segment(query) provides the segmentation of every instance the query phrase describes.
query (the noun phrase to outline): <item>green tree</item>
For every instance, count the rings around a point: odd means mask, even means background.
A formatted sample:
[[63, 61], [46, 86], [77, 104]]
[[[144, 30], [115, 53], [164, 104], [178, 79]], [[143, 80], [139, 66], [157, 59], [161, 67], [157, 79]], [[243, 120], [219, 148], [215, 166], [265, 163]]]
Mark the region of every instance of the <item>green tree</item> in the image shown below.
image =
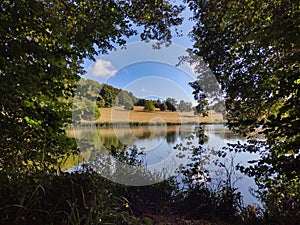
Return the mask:
[[235, 1], [214, 0], [210, 1], [202, 0], [198, 1], [186, 0], [194, 14], [193, 18], [196, 24], [192, 32], [192, 37], [194, 41], [194, 53], [200, 56], [207, 62], [221, 85], [225, 95], [228, 123], [230, 127], [250, 136], [252, 132], [260, 131], [266, 136], [266, 141], [251, 141], [246, 145], [240, 146], [236, 144], [235, 149], [247, 151], [257, 151], [261, 153], [261, 159], [255, 164], [243, 171], [256, 176], [256, 181], [259, 186], [262, 200], [267, 202], [268, 213], [276, 217], [281, 224], [289, 217], [293, 222], [300, 218], [295, 212], [300, 210], [300, 189], [299, 185], [300, 169], [300, 120], [299, 116], [300, 106], [300, 60], [300, 22], [299, 18], [300, 10], [299, 1], [284, 0], [258, 1], [249, 0]]
[[131, 97], [127, 91], [121, 90], [118, 95], [118, 104], [125, 107], [123, 108], [129, 110], [131, 109], [133, 105], [133, 101]]
[[99, 119], [101, 115], [100, 111], [96, 103], [95, 102], [88, 99], [81, 99], [79, 100], [75, 100], [76, 102], [77, 103], [73, 104], [73, 119], [76, 124], [76, 122], [80, 122], [83, 120], [91, 121]]
[[133, 110], [134, 108], [133, 104], [129, 102], [126, 102], [124, 106], [124, 109], [129, 110]]
[[173, 98], [167, 98], [165, 102], [165, 103], [167, 106], [167, 110], [171, 111], [173, 111], [171, 112], [176, 111], [176, 109], [177, 101]]
[[136, 103], [135, 102], [135, 106], [145, 106], [145, 104], [147, 100], [145, 99], [138, 99]]
[[147, 100], [145, 103], [144, 110], [150, 112], [154, 112], [155, 110], [155, 108], [153, 102], [151, 100]]
[[160, 104], [159, 107], [161, 111], [166, 111], [167, 110], [167, 106], [165, 102], [164, 102]]
[[205, 93], [200, 85], [198, 81], [193, 81], [195, 82], [190, 82], [189, 84], [194, 90], [193, 92], [194, 98], [197, 102], [198, 103], [194, 108], [194, 114], [197, 115], [202, 114], [203, 117], [208, 116], [208, 113], [206, 109], [209, 104], [207, 98], [206, 94]]
[[77, 87], [76, 91], [76, 95], [73, 99], [73, 113], [72, 115], [73, 123], [80, 123], [82, 119], [85, 120], [92, 121], [97, 119], [100, 118], [100, 111], [98, 106], [99, 102], [99, 94], [98, 94], [101, 87], [101, 85], [96, 81], [95, 81], [88, 79], [87, 80], [81, 79], [81, 80]]
[[71, 100], [80, 75], [84, 72], [81, 66], [84, 58], [93, 59], [95, 54], [109, 51], [115, 46], [125, 44], [125, 39], [137, 33], [132, 24], [142, 28], [140, 36], [143, 41], [153, 39], [169, 42], [172, 36], [170, 26], [177, 25], [182, 22], [178, 16], [183, 7], [174, 6], [165, 1], [100, 1], [96, 0], [84, 1], [59, 1], [17, 0], [13, 1], [5, 0], [0, 3], [0, 91], [1, 99], [0, 110], [0, 170], [26, 172], [24, 171], [47, 170], [55, 165], [60, 155], [77, 149], [74, 140], [66, 136], [64, 126], [71, 121]]
[[116, 91], [112, 86], [105, 84], [103, 84], [99, 94], [104, 100], [105, 102], [105, 107], [111, 107], [115, 105], [117, 105], [118, 101]]
[[105, 101], [103, 97], [99, 94], [97, 98], [97, 102], [96, 102], [98, 107], [101, 108], [105, 107]]

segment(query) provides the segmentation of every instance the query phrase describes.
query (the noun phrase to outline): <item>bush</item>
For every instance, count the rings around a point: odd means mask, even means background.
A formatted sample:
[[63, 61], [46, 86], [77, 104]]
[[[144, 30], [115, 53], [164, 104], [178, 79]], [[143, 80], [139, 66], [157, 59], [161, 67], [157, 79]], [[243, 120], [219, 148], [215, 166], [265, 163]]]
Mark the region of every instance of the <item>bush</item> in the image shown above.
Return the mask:
[[144, 110], [150, 112], [154, 112], [155, 110], [155, 109], [154, 105], [152, 101], [146, 101], [145, 105]]

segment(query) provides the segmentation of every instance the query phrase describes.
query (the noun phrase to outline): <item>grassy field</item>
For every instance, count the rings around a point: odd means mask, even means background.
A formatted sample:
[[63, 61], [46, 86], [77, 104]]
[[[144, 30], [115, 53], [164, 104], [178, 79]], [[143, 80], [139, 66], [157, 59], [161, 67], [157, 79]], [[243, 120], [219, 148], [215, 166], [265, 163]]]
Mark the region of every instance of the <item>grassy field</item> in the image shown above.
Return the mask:
[[121, 108], [100, 108], [101, 115], [100, 119], [95, 122], [102, 123], [139, 123], [162, 124], [166, 123], [170, 124], [174, 124], [197, 123], [218, 123], [225, 122], [222, 115], [213, 111], [209, 111], [209, 117], [204, 117], [196, 115], [192, 112], [171, 112], [167, 111], [163, 112], [158, 109], [155, 110], [155, 112], [145, 112], [141, 106], [135, 106], [134, 110], [128, 111]]

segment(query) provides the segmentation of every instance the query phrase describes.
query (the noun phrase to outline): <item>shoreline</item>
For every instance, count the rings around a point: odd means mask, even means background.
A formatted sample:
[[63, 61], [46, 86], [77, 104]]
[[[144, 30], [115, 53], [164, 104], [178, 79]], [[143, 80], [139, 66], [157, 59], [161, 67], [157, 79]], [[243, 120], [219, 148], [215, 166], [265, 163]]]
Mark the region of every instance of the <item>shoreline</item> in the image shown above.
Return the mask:
[[134, 110], [130, 110], [130, 111], [118, 108], [100, 108], [100, 113], [101, 115], [99, 119], [91, 121], [84, 120], [78, 121], [77, 126], [86, 126], [95, 125], [98, 127], [123, 126], [155, 126], [188, 125], [216, 124], [225, 124], [228, 122], [223, 117], [223, 115], [212, 110], [208, 110], [208, 116], [204, 117], [198, 115], [194, 115], [194, 111], [186, 112], [177, 112], [179, 111], [172, 112], [168, 111], [162, 112], [156, 109], [154, 112], [145, 112], [142, 107], [138, 106], [134, 106]]
[[190, 125], [203, 125], [220, 124], [224, 124], [224, 126], [227, 122], [228, 121], [224, 121], [204, 122], [192, 122], [194, 121], [188, 122], [150, 122], [128, 121], [130, 122], [120, 121], [112, 122], [108, 121], [104, 122], [100, 121], [85, 121], [74, 125], [77, 126], [87, 127], [93, 125], [94, 125], [97, 127], [124, 127], [128, 126], [132, 127], [145, 126], [171, 126]]

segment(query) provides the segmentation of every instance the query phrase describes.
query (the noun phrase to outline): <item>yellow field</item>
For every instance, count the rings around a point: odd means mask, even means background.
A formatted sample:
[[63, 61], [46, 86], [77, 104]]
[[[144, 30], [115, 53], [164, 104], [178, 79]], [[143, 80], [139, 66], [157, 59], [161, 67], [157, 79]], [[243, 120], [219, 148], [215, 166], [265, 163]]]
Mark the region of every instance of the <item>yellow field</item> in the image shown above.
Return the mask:
[[101, 115], [100, 119], [96, 121], [102, 123], [106, 122], [113, 123], [136, 122], [145, 123], [213, 123], [224, 122], [222, 114], [213, 111], [209, 111], [209, 116], [205, 117], [194, 115], [193, 111], [189, 112], [168, 112], [170, 111], [163, 112], [158, 109], [155, 110], [155, 112], [147, 112], [143, 111], [143, 106], [135, 106], [133, 111], [129, 111], [119, 108], [100, 108]]

